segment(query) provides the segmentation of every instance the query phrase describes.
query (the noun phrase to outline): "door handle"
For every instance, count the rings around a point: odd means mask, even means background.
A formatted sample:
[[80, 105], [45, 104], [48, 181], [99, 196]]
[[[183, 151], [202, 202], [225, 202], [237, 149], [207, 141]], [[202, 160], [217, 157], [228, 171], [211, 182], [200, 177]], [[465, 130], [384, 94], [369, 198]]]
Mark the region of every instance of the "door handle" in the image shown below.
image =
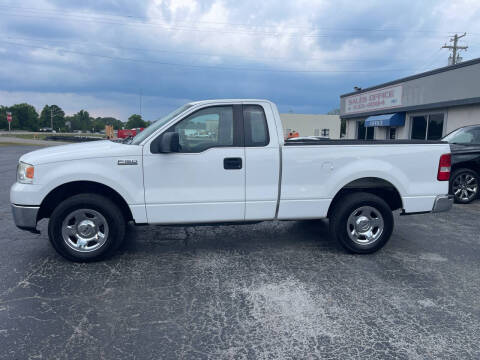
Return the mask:
[[223, 165], [224, 163], [224, 169], [229, 170], [235, 170], [242, 169], [242, 158], [224, 158]]

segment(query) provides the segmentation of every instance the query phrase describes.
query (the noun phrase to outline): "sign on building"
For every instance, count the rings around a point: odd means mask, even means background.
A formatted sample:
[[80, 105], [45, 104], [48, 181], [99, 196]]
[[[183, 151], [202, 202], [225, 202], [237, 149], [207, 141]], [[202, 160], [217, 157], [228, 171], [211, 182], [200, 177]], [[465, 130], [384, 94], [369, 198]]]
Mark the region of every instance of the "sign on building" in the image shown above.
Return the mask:
[[356, 95], [352, 95], [345, 98], [345, 114], [350, 114], [380, 110], [397, 108], [402, 106], [402, 96], [403, 88], [401, 84], [394, 86], [378, 89]]

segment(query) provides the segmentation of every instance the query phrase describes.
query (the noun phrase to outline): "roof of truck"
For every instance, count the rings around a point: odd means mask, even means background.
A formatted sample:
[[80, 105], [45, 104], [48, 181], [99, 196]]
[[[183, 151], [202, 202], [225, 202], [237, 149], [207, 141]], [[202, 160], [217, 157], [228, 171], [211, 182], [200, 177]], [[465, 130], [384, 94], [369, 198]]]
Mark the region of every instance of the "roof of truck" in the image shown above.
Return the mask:
[[236, 98], [238, 99], [213, 99], [205, 100], [190, 102], [190, 104], [194, 105], [201, 104], [219, 102], [231, 103], [242, 102], [267, 102], [271, 103], [271, 101], [264, 99], [240, 99]]

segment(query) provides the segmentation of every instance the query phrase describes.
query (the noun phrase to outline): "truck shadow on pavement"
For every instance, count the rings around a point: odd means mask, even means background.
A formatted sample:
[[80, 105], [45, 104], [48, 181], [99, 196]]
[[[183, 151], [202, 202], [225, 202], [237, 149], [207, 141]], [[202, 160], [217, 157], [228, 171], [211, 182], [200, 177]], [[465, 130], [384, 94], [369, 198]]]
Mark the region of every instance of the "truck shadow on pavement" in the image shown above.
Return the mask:
[[228, 250], [246, 253], [262, 250], [287, 248], [320, 247], [327, 252], [339, 252], [343, 251], [330, 236], [327, 220], [303, 220], [301, 221], [285, 221], [265, 222], [254, 224], [214, 226], [143, 226], [139, 227], [128, 225], [125, 241], [119, 251], [123, 255], [145, 252], [159, 254], [175, 251], [183, 252], [208, 251], [223, 251]]

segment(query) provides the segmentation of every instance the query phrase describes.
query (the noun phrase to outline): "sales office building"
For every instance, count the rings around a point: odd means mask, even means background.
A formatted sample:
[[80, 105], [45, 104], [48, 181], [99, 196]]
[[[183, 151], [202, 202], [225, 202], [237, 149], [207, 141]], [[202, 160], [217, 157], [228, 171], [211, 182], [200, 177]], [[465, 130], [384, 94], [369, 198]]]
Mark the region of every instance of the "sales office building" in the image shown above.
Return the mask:
[[384, 140], [395, 139], [438, 140], [450, 132], [462, 126], [480, 124], [480, 58], [441, 68], [346, 94], [340, 96], [340, 117], [346, 120], [346, 139]]

